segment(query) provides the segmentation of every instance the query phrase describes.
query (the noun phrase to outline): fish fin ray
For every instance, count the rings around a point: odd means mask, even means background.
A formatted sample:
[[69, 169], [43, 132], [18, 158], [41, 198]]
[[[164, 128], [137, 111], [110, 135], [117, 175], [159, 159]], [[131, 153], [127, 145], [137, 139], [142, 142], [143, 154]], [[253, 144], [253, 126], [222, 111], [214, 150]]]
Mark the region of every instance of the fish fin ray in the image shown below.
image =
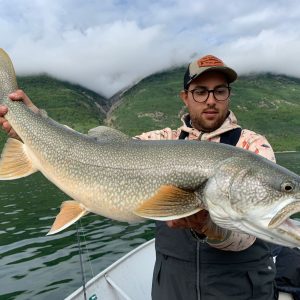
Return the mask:
[[194, 192], [182, 189], [172, 185], [163, 185], [158, 189], [156, 194], [141, 204], [134, 212], [138, 216], [151, 219], [164, 221], [177, 219], [189, 216], [201, 210], [202, 210]]
[[82, 217], [88, 213], [87, 209], [81, 204], [73, 200], [68, 200], [70, 201], [64, 201], [61, 206], [59, 214], [57, 215], [55, 220], [50, 230], [47, 234], [47, 235], [51, 235], [60, 232], [74, 223]]
[[13, 138], [9, 138], [6, 143], [4, 147], [1, 155], [0, 164], [0, 180], [11, 180], [20, 178], [28, 176], [38, 171], [33, 165], [31, 159], [28, 157], [24, 143], [18, 140]]

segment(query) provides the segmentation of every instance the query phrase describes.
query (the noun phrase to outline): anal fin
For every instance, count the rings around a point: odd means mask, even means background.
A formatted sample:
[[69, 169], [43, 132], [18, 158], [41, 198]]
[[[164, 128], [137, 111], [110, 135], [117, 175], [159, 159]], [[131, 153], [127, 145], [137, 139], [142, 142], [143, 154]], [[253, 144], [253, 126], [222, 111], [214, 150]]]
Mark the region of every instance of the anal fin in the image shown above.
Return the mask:
[[185, 190], [172, 185], [164, 185], [159, 188], [154, 196], [147, 200], [137, 208], [134, 212], [137, 215], [146, 218], [157, 220], [165, 221], [177, 219], [189, 216], [201, 210], [202, 210], [197, 199], [196, 194], [192, 191]]
[[25, 177], [37, 171], [38, 171], [33, 165], [31, 161], [26, 152], [25, 146], [22, 142], [18, 140], [13, 138], [9, 138], [6, 143], [4, 147], [1, 155], [0, 164], [0, 180], [11, 180], [20, 178]]
[[84, 206], [77, 202], [73, 200], [69, 200], [62, 203], [59, 214], [57, 215], [55, 220], [50, 230], [47, 234], [48, 235], [54, 234], [60, 232], [74, 223], [89, 212], [87, 210]]

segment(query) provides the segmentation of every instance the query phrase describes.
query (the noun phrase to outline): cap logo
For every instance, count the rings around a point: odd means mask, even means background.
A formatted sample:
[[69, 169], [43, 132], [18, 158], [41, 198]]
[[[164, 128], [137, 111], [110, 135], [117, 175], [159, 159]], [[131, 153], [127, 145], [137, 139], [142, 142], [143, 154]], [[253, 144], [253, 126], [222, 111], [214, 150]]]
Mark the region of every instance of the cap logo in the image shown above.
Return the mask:
[[198, 67], [205, 67], [220, 66], [224, 66], [224, 65], [223, 61], [216, 57], [212, 55], [207, 55], [198, 60], [197, 63]]

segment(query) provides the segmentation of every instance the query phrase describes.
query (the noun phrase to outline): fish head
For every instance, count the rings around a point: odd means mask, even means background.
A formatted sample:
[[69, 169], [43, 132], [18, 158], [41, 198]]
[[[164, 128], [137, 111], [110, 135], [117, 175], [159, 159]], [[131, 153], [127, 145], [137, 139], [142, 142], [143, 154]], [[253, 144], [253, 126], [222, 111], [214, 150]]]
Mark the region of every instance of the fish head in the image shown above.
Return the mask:
[[[206, 189], [207, 203], [212, 218], [219, 226], [234, 230], [238, 230], [249, 234], [270, 242], [287, 246], [292, 247], [300, 246], [300, 225], [291, 216], [300, 212], [300, 176], [260, 156], [250, 154], [244, 157], [230, 158], [218, 167], [214, 176]], [[217, 202], [221, 203], [223, 208], [217, 207]], [[212, 192], [208, 191], [211, 186]]]

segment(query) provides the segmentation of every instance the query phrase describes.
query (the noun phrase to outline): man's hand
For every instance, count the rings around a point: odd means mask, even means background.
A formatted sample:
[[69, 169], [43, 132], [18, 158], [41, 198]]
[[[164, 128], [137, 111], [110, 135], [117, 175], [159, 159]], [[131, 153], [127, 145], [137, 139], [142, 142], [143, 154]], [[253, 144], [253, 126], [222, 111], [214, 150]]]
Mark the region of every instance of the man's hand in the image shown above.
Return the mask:
[[205, 232], [207, 228], [207, 224], [210, 220], [209, 214], [207, 210], [202, 210], [197, 213], [188, 217], [170, 221], [166, 221], [167, 225], [171, 228], [192, 229], [196, 232], [200, 234], [205, 234]]
[[[39, 109], [35, 106], [27, 95], [21, 90], [17, 90], [17, 91], [9, 95], [9, 98], [14, 101], [23, 101], [25, 105], [33, 111], [33, 112], [38, 113]], [[18, 136], [9, 123], [4, 117], [8, 110], [7, 107], [2, 105], [1, 107], [0, 105], [0, 125], [3, 129], [10, 137], [14, 138], [18, 138]]]
[[188, 217], [180, 219], [169, 221], [166, 222], [169, 227], [172, 228], [191, 229], [197, 233], [201, 235], [205, 235], [210, 241], [210, 242], [215, 241], [223, 241], [226, 237], [229, 231], [226, 229], [220, 227], [213, 223], [209, 215], [209, 212], [205, 210], [202, 210], [197, 213]]

